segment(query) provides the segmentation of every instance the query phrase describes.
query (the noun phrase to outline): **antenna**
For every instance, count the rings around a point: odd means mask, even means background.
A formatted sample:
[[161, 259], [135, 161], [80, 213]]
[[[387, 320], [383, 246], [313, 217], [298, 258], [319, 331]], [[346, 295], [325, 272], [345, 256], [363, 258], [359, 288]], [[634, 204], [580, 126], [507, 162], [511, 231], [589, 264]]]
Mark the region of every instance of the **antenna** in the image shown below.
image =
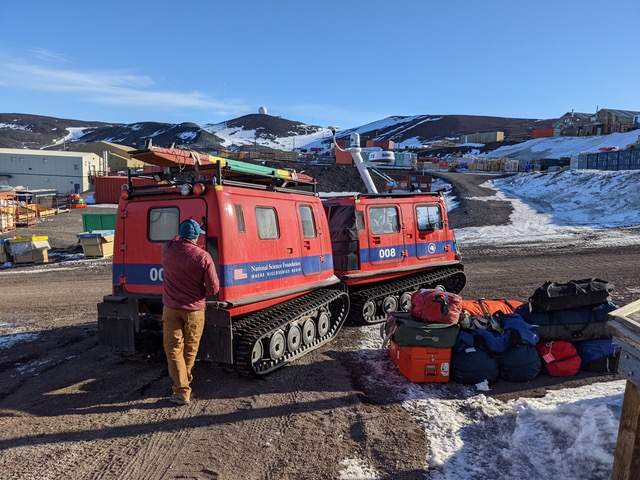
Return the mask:
[[350, 146], [348, 149], [344, 149], [339, 146], [336, 139], [336, 132], [338, 127], [331, 126], [327, 127], [332, 131], [335, 147], [341, 151], [350, 153], [361, 177], [367, 189], [368, 193], [379, 193], [362, 158], [361, 153], [362, 149], [360, 147], [360, 137], [358, 133], [354, 132], [350, 134]]

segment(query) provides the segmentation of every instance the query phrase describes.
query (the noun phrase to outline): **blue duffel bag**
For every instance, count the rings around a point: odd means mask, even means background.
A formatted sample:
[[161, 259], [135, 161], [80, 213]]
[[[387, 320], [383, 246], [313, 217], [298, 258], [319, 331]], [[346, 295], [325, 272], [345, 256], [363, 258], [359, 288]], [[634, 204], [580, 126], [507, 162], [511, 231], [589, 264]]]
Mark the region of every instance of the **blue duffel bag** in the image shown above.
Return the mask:
[[473, 338], [476, 334], [472, 333], [466, 338], [472, 342], [471, 346], [466, 340], [459, 340], [452, 350], [451, 367], [451, 379], [456, 382], [466, 384], [476, 384], [486, 380], [490, 383], [494, 383], [498, 379], [499, 373], [498, 361], [490, 352], [479, 346], [477, 347], [473, 346]]
[[540, 336], [540, 341], [555, 341], [562, 340], [571, 342], [585, 340], [604, 339], [612, 337], [606, 330], [607, 314], [618, 308], [614, 303], [609, 302], [598, 305], [543, 312], [535, 312], [531, 311], [529, 302], [517, 307], [516, 312], [528, 323], [537, 326], [537, 331]]
[[617, 370], [620, 354], [621, 347], [613, 343], [612, 339], [600, 339], [598, 340], [590, 340], [573, 342], [577, 352], [581, 359], [581, 370], [592, 372], [615, 374]]
[[499, 371], [500, 378], [512, 382], [524, 382], [532, 380], [541, 372], [541, 360], [535, 347], [526, 343], [516, 345], [512, 345], [502, 356], [498, 357]]
[[541, 363], [535, 347], [539, 339], [534, 327], [526, 322], [518, 314], [509, 314], [499, 318], [503, 332], [481, 329], [460, 331], [457, 342], [452, 352], [451, 371], [452, 379], [461, 383], [479, 383], [486, 379], [491, 383], [496, 381], [499, 376], [508, 381], [520, 382], [531, 380], [537, 376], [541, 368]]

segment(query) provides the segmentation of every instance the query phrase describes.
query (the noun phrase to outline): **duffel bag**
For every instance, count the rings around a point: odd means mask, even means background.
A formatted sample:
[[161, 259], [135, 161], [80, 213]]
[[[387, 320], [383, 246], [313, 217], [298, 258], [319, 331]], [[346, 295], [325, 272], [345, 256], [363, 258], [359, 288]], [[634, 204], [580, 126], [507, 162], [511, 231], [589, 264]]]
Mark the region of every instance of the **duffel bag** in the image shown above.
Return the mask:
[[552, 341], [539, 343], [536, 348], [547, 373], [552, 376], [556, 376], [560, 377], [576, 375], [580, 368], [581, 360], [576, 349], [571, 342], [564, 341]]
[[527, 344], [533, 346], [537, 344], [540, 338], [534, 326], [528, 323], [519, 315], [515, 314], [508, 314], [498, 318], [500, 325], [499, 331], [492, 329], [462, 330], [459, 334], [459, 338], [471, 346], [480, 347], [494, 354], [503, 354], [512, 345]]
[[462, 341], [459, 341], [452, 350], [451, 367], [450, 371], [452, 380], [459, 383], [466, 384], [476, 384], [486, 380], [490, 383], [497, 381], [499, 374], [499, 369], [497, 359], [489, 352], [481, 348], [477, 348]]
[[504, 315], [505, 314], [514, 313], [515, 309], [524, 303], [518, 300], [496, 299], [478, 299], [476, 300], [463, 300], [462, 305], [462, 310], [468, 312], [470, 316]]
[[581, 360], [581, 364], [580, 369], [589, 372], [604, 373], [608, 373], [612, 374], [617, 372], [621, 348], [613, 343], [612, 339], [600, 339], [598, 340], [590, 340], [574, 342], [574, 345]]
[[436, 288], [437, 289], [421, 289], [413, 293], [411, 297], [411, 307], [410, 311], [413, 317], [427, 322], [453, 324], [458, 322], [462, 309], [462, 299], [459, 295]]
[[[494, 354], [497, 360], [499, 369], [499, 376], [505, 380], [513, 382], [524, 382], [532, 380], [538, 375], [541, 369], [541, 363], [535, 346], [539, 340], [539, 336], [534, 327], [526, 322], [519, 314], [512, 313], [499, 317], [504, 332], [501, 336], [503, 341], [494, 345]], [[489, 337], [485, 331], [479, 330], [479, 334], [486, 341]], [[495, 338], [497, 334], [493, 332], [487, 332]]]
[[541, 361], [535, 346], [526, 343], [511, 345], [503, 355], [497, 357], [500, 377], [507, 381], [514, 382], [524, 382], [532, 380], [540, 373], [541, 367]]
[[409, 312], [395, 312], [388, 315], [386, 322], [381, 325], [381, 335], [383, 339], [383, 348], [385, 348], [391, 339], [399, 346], [419, 346], [435, 348], [450, 348], [454, 346], [456, 342], [460, 328], [458, 324], [450, 324], [428, 323], [414, 320]]
[[542, 312], [560, 310], [600, 304], [611, 301], [610, 295], [615, 286], [607, 281], [594, 278], [589, 279], [571, 280], [566, 283], [558, 283], [550, 281], [544, 283], [541, 287], [537, 288], [529, 299], [532, 310], [536, 312]]
[[458, 336], [458, 340], [452, 352], [451, 369], [452, 379], [460, 383], [479, 383], [486, 379], [490, 383], [495, 381], [500, 376], [509, 381], [519, 382], [531, 380], [537, 376], [541, 368], [541, 363], [534, 345], [538, 342], [539, 337], [534, 327], [526, 322], [518, 314], [507, 314], [499, 318], [502, 326], [501, 332], [481, 329], [473, 330], [461, 330]]
[[587, 306], [547, 312], [537, 312], [531, 311], [529, 303], [525, 303], [516, 309], [516, 313], [520, 315], [526, 322], [536, 326], [540, 337], [540, 341], [573, 341], [611, 338], [611, 334], [606, 331], [606, 323], [609, 313], [618, 308], [614, 303], [609, 302], [594, 306]]

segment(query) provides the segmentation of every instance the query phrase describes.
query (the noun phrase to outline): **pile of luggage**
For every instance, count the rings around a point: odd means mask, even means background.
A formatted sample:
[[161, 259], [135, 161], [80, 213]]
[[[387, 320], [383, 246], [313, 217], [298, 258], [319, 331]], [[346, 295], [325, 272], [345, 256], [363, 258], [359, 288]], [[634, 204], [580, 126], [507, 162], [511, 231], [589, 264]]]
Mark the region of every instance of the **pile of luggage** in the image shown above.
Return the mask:
[[413, 382], [447, 382], [451, 380], [464, 384], [493, 383], [500, 379], [513, 382], [524, 382], [532, 380], [541, 373], [553, 376], [575, 376], [580, 370], [608, 374], [616, 373], [620, 351], [606, 329], [607, 315], [618, 307], [611, 301], [612, 283], [595, 278], [590, 278], [563, 283], [547, 282], [535, 290], [526, 303], [516, 300], [491, 299], [467, 300], [440, 287], [413, 292], [410, 312], [392, 312], [381, 326], [384, 348], [388, 347], [390, 356], [403, 375]]

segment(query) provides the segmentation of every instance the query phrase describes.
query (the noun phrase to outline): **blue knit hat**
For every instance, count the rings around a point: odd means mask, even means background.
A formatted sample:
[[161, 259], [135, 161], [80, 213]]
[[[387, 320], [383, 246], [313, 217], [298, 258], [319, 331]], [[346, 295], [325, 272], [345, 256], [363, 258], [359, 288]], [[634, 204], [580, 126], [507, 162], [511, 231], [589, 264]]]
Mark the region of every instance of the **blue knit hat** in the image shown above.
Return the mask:
[[179, 231], [179, 236], [183, 238], [190, 239], [194, 239], [198, 238], [200, 234], [205, 234], [205, 232], [199, 225], [195, 220], [189, 219], [184, 221], [180, 224]]

